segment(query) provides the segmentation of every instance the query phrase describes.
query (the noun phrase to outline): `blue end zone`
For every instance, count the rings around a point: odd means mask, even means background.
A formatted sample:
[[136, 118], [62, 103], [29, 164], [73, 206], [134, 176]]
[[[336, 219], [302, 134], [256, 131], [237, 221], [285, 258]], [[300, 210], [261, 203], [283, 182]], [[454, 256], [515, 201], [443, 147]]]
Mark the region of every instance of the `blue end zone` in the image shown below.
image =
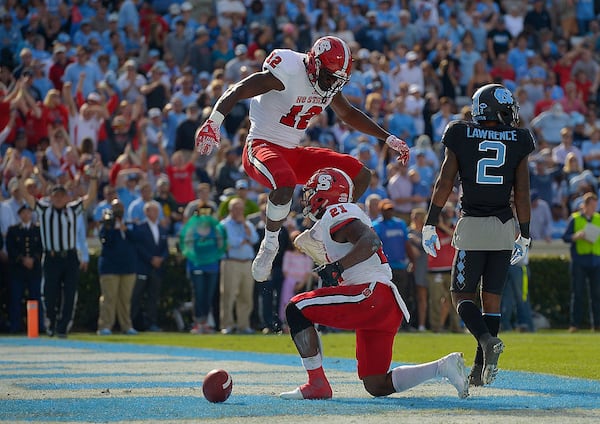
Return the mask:
[[[29, 421], [111, 422], [137, 420], [156, 420], [211, 419], [233, 417], [275, 417], [281, 414], [303, 416], [319, 414], [336, 415], [364, 415], [407, 410], [441, 410], [482, 411], [522, 410], [533, 411], [595, 409], [599, 407], [600, 393], [600, 382], [596, 381], [518, 372], [502, 371], [492, 387], [478, 389], [468, 400], [461, 400], [454, 396], [411, 396], [410, 391], [389, 397], [372, 399], [365, 391], [362, 397], [339, 397], [326, 401], [288, 401], [280, 399], [273, 394], [292, 388], [289, 379], [283, 378], [275, 382], [265, 382], [261, 371], [253, 371], [253, 364], [295, 367], [299, 373], [303, 373], [299, 358], [294, 355], [266, 354], [124, 344], [50, 340], [46, 339], [4, 338], [0, 340], [0, 354], [14, 347], [40, 346], [52, 349], [83, 349], [102, 353], [160, 355], [167, 358], [128, 358], [118, 363], [149, 364], [148, 370], [143, 373], [144, 381], [139, 381], [140, 373], [103, 368], [101, 372], [69, 372], [68, 364], [92, 362], [80, 355], [73, 360], [43, 362], [48, 365], [39, 374], [32, 362], [12, 361], [0, 357], [0, 378], [4, 391], [13, 386], [45, 394], [43, 399], [10, 399], [7, 393], [0, 393], [0, 419], [8, 422]], [[197, 373], [198, 369], [209, 370], [215, 361], [233, 361], [249, 363], [245, 371], [235, 373], [246, 382], [241, 383], [234, 378], [234, 393], [225, 404], [211, 404], [202, 397], [201, 378]], [[353, 383], [362, 386], [356, 377], [355, 360], [326, 358], [324, 364], [326, 370], [348, 372]], [[172, 373], [174, 381], [163, 381], [165, 374], [160, 368], [152, 369], [152, 364], [180, 362], [194, 371]], [[68, 394], [80, 390], [90, 390], [98, 395], [88, 397], [53, 397], [59, 389]], [[160, 389], [159, 396], [129, 394], [123, 395], [124, 390]], [[264, 387], [264, 395], [245, 395], [242, 387], [251, 385], [254, 389]], [[172, 388], [183, 388], [184, 395], [164, 396]], [[97, 377], [116, 377], [114, 382], [94, 382]], [[115, 396], [99, 393], [109, 388]], [[520, 390], [523, 395], [514, 395], [513, 390]], [[510, 390], [506, 395], [501, 394], [503, 389]], [[335, 391], [336, 382], [333, 378], [332, 383]], [[94, 360], [93, 364], [105, 362]]]

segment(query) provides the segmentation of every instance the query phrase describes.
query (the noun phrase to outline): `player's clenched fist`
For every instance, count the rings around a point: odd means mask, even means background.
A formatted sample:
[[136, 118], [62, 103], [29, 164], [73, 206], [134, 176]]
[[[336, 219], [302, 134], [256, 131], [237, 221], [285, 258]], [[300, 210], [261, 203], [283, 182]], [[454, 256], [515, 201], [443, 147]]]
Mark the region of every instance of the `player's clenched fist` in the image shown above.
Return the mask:
[[398, 160], [402, 165], [406, 165], [409, 160], [409, 149], [408, 145], [404, 141], [393, 135], [390, 135], [386, 140], [386, 144], [391, 148], [396, 151], [399, 155]]
[[220, 127], [224, 117], [220, 112], [213, 110], [213, 112], [209, 118], [197, 129], [195, 136], [195, 145], [196, 151], [203, 155], [209, 155], [215, 147], [218, 148], [220, 143]]

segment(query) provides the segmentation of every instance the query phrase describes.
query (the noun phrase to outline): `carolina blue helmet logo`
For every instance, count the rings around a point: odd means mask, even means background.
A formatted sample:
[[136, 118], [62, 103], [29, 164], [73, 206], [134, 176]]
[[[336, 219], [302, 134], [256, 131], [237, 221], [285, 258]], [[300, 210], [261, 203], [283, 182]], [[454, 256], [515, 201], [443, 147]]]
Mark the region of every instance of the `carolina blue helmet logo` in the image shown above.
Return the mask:
[[508, 89], [504, 88], [497, 88], [494, 92], [494, 96], [500, 105], [501, 104], [510, 104], [514, 103], [514, 101], [511, 93]]

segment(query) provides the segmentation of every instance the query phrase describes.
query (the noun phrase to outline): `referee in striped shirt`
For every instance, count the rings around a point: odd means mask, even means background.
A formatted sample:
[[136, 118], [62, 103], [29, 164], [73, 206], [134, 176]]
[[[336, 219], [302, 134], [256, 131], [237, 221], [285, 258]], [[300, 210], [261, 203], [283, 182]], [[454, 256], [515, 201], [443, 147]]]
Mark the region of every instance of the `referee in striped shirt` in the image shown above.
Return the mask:
[[79, 280], [79, 261], [76, 248], [77, 218], [85, 210], [95, 202], [97, 195], [97, 180], [101, 169], [99, 162], [91, 165], [88, 171], [91, 181], [86, 195], [71, 201], [66, 189], [63, 185], [54, 185], [48, 198], [38, 200], [25, 189], [24, 184], [25, 175], [17, 176], [19, 180], [19, 188], [24, 199], [38, 214], [44, 255], [43, 260], [43, 277], [42, 296], [46, 318], [46, 332], [51, 338], [55, 334], [61, 338], [66, 338], [71, 325], [75, 310], [77, 287]]

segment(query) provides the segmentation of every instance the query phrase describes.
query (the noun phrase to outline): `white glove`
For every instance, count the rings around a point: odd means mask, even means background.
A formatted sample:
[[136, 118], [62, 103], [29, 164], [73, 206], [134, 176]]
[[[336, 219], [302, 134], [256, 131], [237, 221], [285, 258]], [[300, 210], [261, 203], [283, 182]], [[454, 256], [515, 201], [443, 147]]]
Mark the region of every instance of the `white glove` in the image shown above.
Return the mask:
[[208, 118], [197, 130], [195, 134], [195, 149], [202, 155], [209, 155], [215, 147], [218, 148], [220, 143], [220, 125]]
[[293, 244], [302, 252], [310, 256], [317, 265], [321, 265], [327, 263], [326, 253], [325, 248], [323, 242], [316, 239], [312, 236], [313, 229], [307, 229], [300, 234], [293, 240]]
[[531, 240], [530, 238], [525, 238], [520, 235], [515, 241], [515, 242], [510, 261], [510, 265], [514, 265], [521, 261], [527, 254], [528, 250]]
[[398, 161], [403, 165], [407, 164], [409, 160], [410, 151], [408, 146], [404, 141], [393, 135], [390, 135], [386, 140], [386, 144], [391, 148], [399, 153]]
[[437, 257], [437, 252], [440, 248], [440, 241], [438, 236], [436, 232], [436, 227], [432, 225], [425, 225], [422, 230], [422, 246], [426, 253], [433, 257]]

